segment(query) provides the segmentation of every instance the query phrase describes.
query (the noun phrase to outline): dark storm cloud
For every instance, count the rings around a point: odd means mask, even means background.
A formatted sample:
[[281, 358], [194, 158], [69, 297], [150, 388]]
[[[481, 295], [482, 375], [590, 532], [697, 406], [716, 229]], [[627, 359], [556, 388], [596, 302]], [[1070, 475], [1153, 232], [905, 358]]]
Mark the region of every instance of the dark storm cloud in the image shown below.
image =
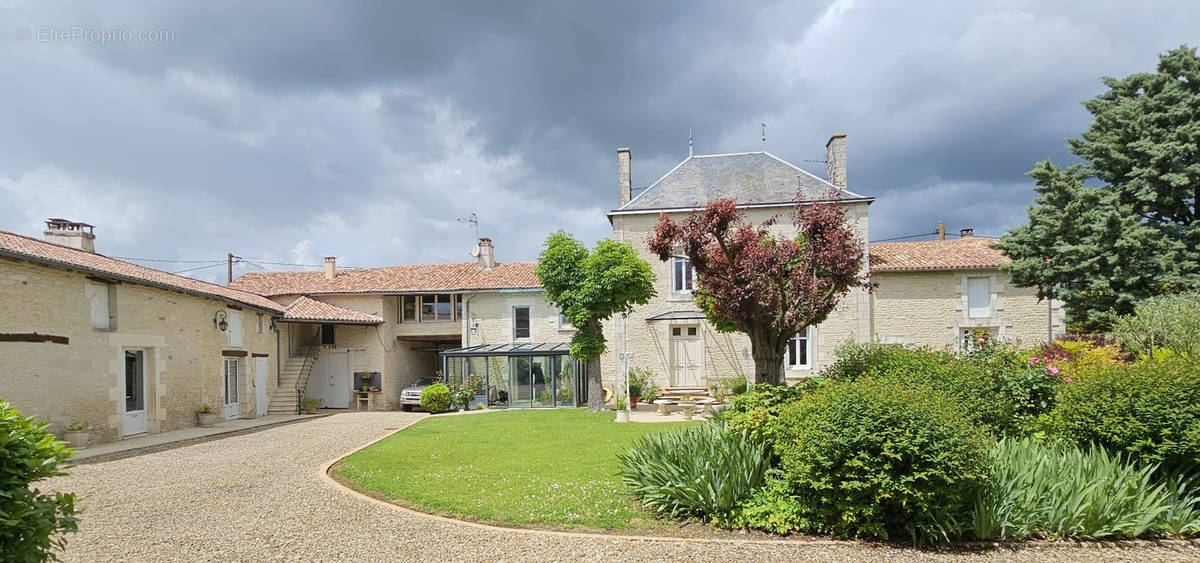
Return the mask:
[[[573, 3], [549, 2], [412, 3], [212, 2], [136, 4], [15, 2], [0, 8], [6, 47], [0, 51], [0, 71], [18, 79], [0, 93], [8, 124], [0, 139], [0, 228], [35, 233], [45, 215], [68, 215], [99, 224], [100, 247], [109, 254], [185, 258], [221, 256], [228, 250], [263, 259], [308, 262], [330, 253], [358, 265], [465, 259], [473, 235], [454, 219], [476, 211], [502, 258], [533, 258], [547, 232], [562, 227], [592, 241], [609, 231], [603, 212], [615, 204], [615, 147], [633, 147], [635, 186], [645, 186], [686, 156], [688, 129], [694, 130], [699, 154], [759, 149], [759, 122], [767, 122], [769, 151], [822, 174], [823, 141], [836, 130], [848, 132], [851, 188], [880, 198], [871, 211], [873, 239], [931, 230], [938, 219], [993, 235], [1020, 222], [1032, 191], [1023, 174], [1040, 158], [1069, 159], [1063, 142], [1089, 123], [1079, 102], [1102, 91], [1098, 78], [1153, 68], [1155, 54], [1184, 42], [1200, 43], [1193, 25], [1200, 13], [1193, 3], [1158, 3], [1132, 11], [1124, 3], [983, 3], [795, 2], [789, 3], [667, 2]], [[10, 32], [22, 27], [171, 30], [173, 40], [160, 42], [20, 42]]]

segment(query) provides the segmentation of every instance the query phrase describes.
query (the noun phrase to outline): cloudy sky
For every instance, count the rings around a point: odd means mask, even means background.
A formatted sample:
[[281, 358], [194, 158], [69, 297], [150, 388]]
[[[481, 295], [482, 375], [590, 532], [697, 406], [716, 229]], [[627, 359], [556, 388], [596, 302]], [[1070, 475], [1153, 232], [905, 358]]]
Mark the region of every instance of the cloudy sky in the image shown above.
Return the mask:
[[[107, 255], [178, 260], [220, 260], [227, 251], [260, 262], [314, 264], [327, 254], [350, 266], [467, 260], [475, 234], [456, 219], [475, 213], [501, 260], [533, 259], [547, 233], [561, 227], [590, 242], [610, 234], [605, 214], [616, 202], [615, 147], [632, 147], [634, 187], [647, 186], [687, 155], [687, 131], [693, 130], [697, 154], [760, 150], [760, 122], [768, 125], [768, 151], [823, 175], [824, 140], [833, 132], [847, 132], [849, 187], [878, 198], [871, 211], [872, 240], [932, 231], [938, 220], [993, 236], [1021, 222], [1033, 192], [1024, 174], [1038, 159], [1069, 160], [1064, 142], [1090, 123], [1079, 102], [1103, 91], [1098, 77], [1153, 69], [1158, 53], [1181, 44], [1200, 45], [1200, 2], [1052, 2], [832, 2], [427, 2], [403, 7], [397, 2], [68, 2], [0, 0], [0, 108], [0, 229], [40, 236], [44, 218], [57, 215], [97, 225], [97, 249]], [[220, 280], [222, 267], [193, 271], [198, 278]], [[203, 263], [147, 263], [176, 271]]]

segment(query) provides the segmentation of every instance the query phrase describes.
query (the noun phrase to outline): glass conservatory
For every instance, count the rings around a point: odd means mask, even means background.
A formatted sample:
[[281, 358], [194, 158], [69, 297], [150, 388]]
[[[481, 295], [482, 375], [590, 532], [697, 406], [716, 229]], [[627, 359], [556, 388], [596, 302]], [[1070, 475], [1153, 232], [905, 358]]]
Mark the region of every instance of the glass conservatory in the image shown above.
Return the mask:
[[482, 403], [491, 408], [520, 407], [577, 407], [587, 398], [585, 365], [569, 356], [569, 343], [526, 343], [522, 344], [485, 344], [441, 351], [444, 378], [447, 384], [474, 383], [475, 398], [471, 404]]

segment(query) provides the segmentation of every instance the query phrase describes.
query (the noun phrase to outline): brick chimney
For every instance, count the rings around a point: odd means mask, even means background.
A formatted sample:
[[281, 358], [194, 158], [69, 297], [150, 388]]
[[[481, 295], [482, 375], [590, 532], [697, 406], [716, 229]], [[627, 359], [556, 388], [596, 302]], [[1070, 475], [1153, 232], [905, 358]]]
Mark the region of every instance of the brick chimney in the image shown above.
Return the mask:
[[617, 148], [618, 172], [618, 207], [623, 206], [631, 200], [631, 152], [629, 148]]
[[478, 251], [476, 255], [477, 259], [477, 264], [481, 269], [489, 270], [493, 268], [496, 264], [494, 256], [494, 247], [491, 238], [481, 237], [477, 245]]
[[94, 225], [57, 218], [50, 218], [45, 221], [47, 227], [43, 238], [48, 242], [59, 245], [94, 253], [95, 249]]
[[826, 145], [827, 154], [826, 158], [827, 164], [827, 171], [828, 181], [839, 188], [846, 189], [847, 185], [846, 154], [846, 133], [839, 133], [831, 136]]
[[336, 273], [336, 257], [332, 256], [328, 256], [324, 258], [324, 278], [327, 280], [331, 280], [335, 279]]

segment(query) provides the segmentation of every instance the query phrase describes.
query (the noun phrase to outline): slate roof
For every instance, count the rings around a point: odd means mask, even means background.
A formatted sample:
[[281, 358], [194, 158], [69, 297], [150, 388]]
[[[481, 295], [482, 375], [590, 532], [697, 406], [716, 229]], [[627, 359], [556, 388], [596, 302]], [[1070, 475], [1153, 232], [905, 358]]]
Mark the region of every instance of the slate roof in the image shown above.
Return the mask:
[[618, 209], [614, 213], [702, 207], [710, 201], [730, 197], [742, 204], [790, 203], [798, 200], [813, 201], [836, 199], [871, 199], [846, 190], [840, 190], [828, 182], [765, 151], [743, 153], [690, 156], [628, 203]]
[[323, 272], [249, 272], [234, 280], [231, 287], [267, 296], [317, 294], [420, 293], [514, 289], [538, 289], [542, 286], [535, 273], [536, 262], [503, 262], [488, 270], [482, 269], [474, 262], [398, 266], [339, 270], [333, 280], [326, 280]]
[[51, 243], [38, 239], [0, 230], [0, 256], [24, 260], [48, 266], [59, 267], [105, 278], [215, 299], [234, 304], [247, 306], [276, 313], [283, 313], [283, 307], [263, 296], [162, 271], [108, 257], [95, 253]]
[[924, 241], [873, 243], [869, 244], [870, 272], [935, 271], [970, 269], [995, 269], [1011, 261], [1001, 251], [991, 246], [997, 239], [982, 237], [969, 237], [959, 239]]
[[285, 322], [321, 322], [343, 324], [368, 324], [375, 325], [382, 324], [386, 321], [380, 317], [348, 309], [331, 304], [315, 300], [302, 295], [286, 307], [281, 320]]

